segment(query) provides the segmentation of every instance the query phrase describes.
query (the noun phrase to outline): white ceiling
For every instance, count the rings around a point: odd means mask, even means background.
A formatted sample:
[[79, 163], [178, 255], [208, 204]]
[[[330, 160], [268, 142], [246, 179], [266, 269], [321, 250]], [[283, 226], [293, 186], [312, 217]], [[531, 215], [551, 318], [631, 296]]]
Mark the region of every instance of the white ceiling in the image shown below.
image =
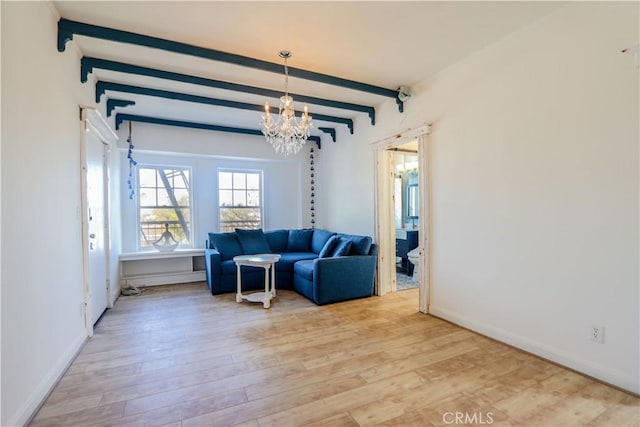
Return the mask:
[[[289, 66], [395, 89], [402, 85], [410, 86], [432, 76], [452, 64], [561, 6], [560, 2], [245, 2], [222, 2], [148, 1], [132, 2], [54, 1], [55, 6], [63, 18], [176, 41], [282, 64], [277, 52], [284, 49], [293, 51]], [[84, 55], [271, 89], [284, 90], [284, 75], [143, 47], [75, 36], [74, 40]], [[260, 113], [143, 96], [108, 92], [109, 97], [136, 101], [135, 107], [117, 108], [118, 112], [257, 129]], [[259, 104], [267, 100], [261, 96], [95, 69], [91, 79], [101, 80]], [[290, 92], [373, 106], [389, 98], [290, 77]], [[353, 118], [363, 113], [310, 105], [310, 112]], [[344, 125], [327, 122], [315, 126], [339, 127]], [[277, 100], [269, 99], [270, 104], [277, 106]]]

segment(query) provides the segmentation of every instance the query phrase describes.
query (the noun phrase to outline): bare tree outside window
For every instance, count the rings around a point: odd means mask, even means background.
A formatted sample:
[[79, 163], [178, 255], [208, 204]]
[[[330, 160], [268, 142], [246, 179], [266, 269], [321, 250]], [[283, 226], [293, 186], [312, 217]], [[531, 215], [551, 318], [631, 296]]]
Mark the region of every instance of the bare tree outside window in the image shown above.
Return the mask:
[[182, 245], [190, 246], [192, 238], [191, 233], [191, 204], [190, 181], [191, 172], [189, 168], [140, 166], [138, 170], [138, 184], [139, 206], [138, 213], [139, 229], [138, 248], [143, 249], [153, 247], [153, 243], [165, 233], [165, 224], [169, 225], [169, 230], [175, 239]]
[[219, 200], [220, 226], [220, 231], [224, 232], [233, 231], [237, 228], [250, 229], [262, 228], [262, 171], [219, 171], [218, 176]]

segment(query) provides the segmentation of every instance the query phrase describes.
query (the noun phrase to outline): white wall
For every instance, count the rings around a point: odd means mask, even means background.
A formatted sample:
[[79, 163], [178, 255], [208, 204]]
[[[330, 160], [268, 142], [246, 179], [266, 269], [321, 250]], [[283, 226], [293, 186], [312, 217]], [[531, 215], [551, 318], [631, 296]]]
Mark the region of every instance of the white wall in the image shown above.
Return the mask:
[[374, 197], [373, 184], [375, 175], [373, 166], [374, 162], [374, 151], [370, 149], [368, 144], [374, 141], [372, 134], [372, 127], [368, 116], [362, 114], [354, 118], [355, 135], [350, 135], [345, 126], [337, 126], [337, 143], [324, 143], [321, 150], [317, 150], [316, 163], [317, 227], [342, 233], [374, 236]]
[[[407, 104], [407, 113], [399, 115], [391, 101], [378, 108], [378, 124], [373, 130], [356, 126], [356, 140], [324, 151], [321, 190], [332, 208], [324, 212], [337, 227], [361, 228], [373, 222], [372, 183], [369, 179], [373, 168], [367, 143], [425, 123], [431, 123], [433, 250], [431, 311], [439, 316], [553, 360], [636, 393], [640, 392], [639, 375], [639, 183], [639, 102], [638, 71], [632, 57], [620, 51], [639, 43], [638, 3], [573, 3], [561, 8], [542, 19], [454, 65], [435, 78], [415, 86], [417, 94]], [[336, 209], [355, 193], [364, 195], [357, 214]], [[591, 325], [606, 326], [604, 345], [589, 340]], [[355, 188], [338, 186], [353, 179]], [[329, 164], [336, 175], [328, 177]], [[346, 166], [356, 164], [354, 174]]]
[[[192, 190], [194, 247], [203, 248], [209, 232], [219, 232], [218, 217], [217, 173], [219, 169], [250, 169], [263, 171], [264, 195], [264, 230], [309, 227], [309, 182], [308, 157], [309, 143], [297, 156], [283, 157], [276, 153], [263, 137], [232, 134], [138, 123], [132, 125], [132, 140], [135, 148], [133, 157], [140, 165], [153, 164], [191, 167], [193, 176]], [[128, 191], [123, 191], [121, 201], [123, 233], [122, 238], [123, 252], [136, 251], [136, 200], [130, 200]], [[127, 182], [129, 171], [125, 150], [121, 154], [122, 169], [120, 179], [124, 186]], [[119, 132], [120, 139], [123, 149], [128, 136], [128, 123], [124, 123]]]
[[2, 2], [2, 239], [2, 417], [0, 423], [4, 426], [23, 425], [33, 413], [84, 342], [86, 335], [81, 307], [83, 302], [80, 189], [80, 134], [79, 105], [93, 105], [90, 85], [81, 85], [79, 78], [79, 53], [72, 42], [65, 53], [56, 52], [58, 14], [49, 2]]

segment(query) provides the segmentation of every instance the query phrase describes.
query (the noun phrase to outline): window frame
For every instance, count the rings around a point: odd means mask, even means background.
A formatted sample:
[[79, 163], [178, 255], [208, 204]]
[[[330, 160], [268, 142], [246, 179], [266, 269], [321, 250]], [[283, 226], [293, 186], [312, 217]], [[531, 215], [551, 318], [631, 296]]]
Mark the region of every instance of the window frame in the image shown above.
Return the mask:
[[[222, 204], [221, 206], [220, 193], [221, 189], [220, 182], [220, 173], [233, 173], [254, 174], [259, 174], [259, 197], [260, 223], [255, 229], [260, 229], [264, 228], [265, 220], [265, 211], [264, 200], [265, 186], [264, 171], [261, 169], [237, 168], [230, 168], [224, 167], [222, 168], [218, 168], [216, 172], [216, 201], [217, 199], [216, 209], [218, 220], [218, 231], [223, 233], [223, 222], [221, 212]], [[247, 192], [246, 183], [245, 185], [244, 191]], [[227, 190], [234, 190], [233, 185], [232, 188]]]
[[135, 198], [136, 200], [136, 208], [134, 213], [135, 229], [135, 249], [140, 252], [152, 251], [156, 249], [152, 246], [141, 246], [141, 233], [142, 225], [140, 219], [141, 200], [140, 173], [142, 169], [167, 169], [188, 171], [189, 175], [188, 191], [189, 197], [189, 215], [188, 219], [189, 229], [188, 244], [180, 242], [180, 247], [186, 249], [195, 247], [194, 238], [196, 234], [194, 219], [195, 202], [194, 197], [194, 178], [193, 167], [189, 165], [163, 164], [158, 163], [138, 163], [135, 168], [135, 177], [131, 177], [134, 181], [136, 192]]

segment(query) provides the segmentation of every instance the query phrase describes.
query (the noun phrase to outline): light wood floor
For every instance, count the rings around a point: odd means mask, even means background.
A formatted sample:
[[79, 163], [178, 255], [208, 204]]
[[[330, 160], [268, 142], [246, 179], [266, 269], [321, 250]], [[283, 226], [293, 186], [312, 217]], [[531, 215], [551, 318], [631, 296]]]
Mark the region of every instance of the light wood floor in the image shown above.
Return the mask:
[[31, 426], [149, 426], [325, 426], [329, 427], [377, 425], [392, 426], [475, 425], [569, 426], [574, 425], [639, 426], [639, 399], [601, 383], [427, 315], [417, 313], [417, 290], [319, 307], [291, 291], [280, 291], [270, 310], [264, 310], [260, 304], [236, 303], [233, 294], [212, 297], [203, 283], [150, 288], [143, 296], [120, 298], [115, 307], [106, 313], [89, 341], [32, 422]]

